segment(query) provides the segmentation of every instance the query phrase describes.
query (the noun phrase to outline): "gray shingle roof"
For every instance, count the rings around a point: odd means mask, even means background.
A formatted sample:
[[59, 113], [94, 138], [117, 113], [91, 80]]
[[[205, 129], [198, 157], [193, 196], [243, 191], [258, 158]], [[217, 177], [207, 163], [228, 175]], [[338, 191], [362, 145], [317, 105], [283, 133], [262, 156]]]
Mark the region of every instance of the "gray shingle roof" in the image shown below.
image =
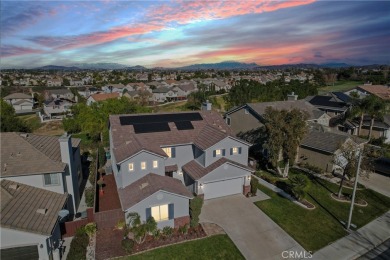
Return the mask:
[[[46, 173], [59, 172], [63, 172], [66, 166], [61, 159], [60, 145], [58, 137], [48, 136], [42, 136], [31, 134], [23, 134], [23, 136], [19, 133], [13, 132], [8, 133], [0, 133], [1, 145], [1, 156], [2, 164], [0, 170], [0, 177], [13, 176], [17, 176]], [[80, 143], [80, 139], [72, 138], [72, 145], [74, 148], [78, 147]]]
[[183, 166], [182, 168], [193, 180], [197, 180], [203, 177], [212, 171], [225, 164], [225, 163], [229, 163], [236, 166], [247, 169], [247, 170], [251, 172], [255, 171], [251, 168], [245, 165], [235, 162], [224, 157], [211, 164], [207, 167], [204, 167], [201, 165], [195, 160], [193, 160], [184, 165]]
[[15, 93], [11, 94], [3, 98], [4, 100], [13, 99], [32, 99], [32, 96], [22, 93]]
[[318, 109], [307, 101], [305, 100], [291, 100], [289, 101], [277, 101], [271, 102], [253, 103], [249, 103], [246, 105], [250, 107], [250, 108], [261, 116], [264, 114], [267, 107], [271, 107], [275, 109], [282, 110], [290, 110], [295, 108], [303, 111], [307, 112], [309, 116], [309, 120], [312, 120], [320, 118], [324, 113], [324, 112]]
[[[1, 193], [2, 197], [1, 202], [1, 227], [19, 230], [45, 235], [51, 235], [52, 231], [56, 224], [58, 219], [58, 212], [63, 209], [68, 197], [67, 193], [65, 194], [61, 194], [54, 192], [30, 186], [7, 180], [1, 180]], [[38, 213], [37, 209], [45, 209], [47, 210], [45, 214]], [[11, 185], [19, 187], [17, 189], [13, 189]]]
[[135, 205], [153, 194], [159, 191], [164, 191], [175, 194], [185, 197], [189, 198], [193, 198], [193, 196], [182, 183], [180, 180], [170, 177], [166, 176], [162, 176], [152, 173], [150, 173], [126, 187], [122, 189], [118, 189], [118, 192], [122, 207], [124, 211]]
[[366, 141], [358, 137], [349, 135], [350, 134], [339, 132], [341, 133], [327, 132], [311, 131], [304, 137], [301, 143], [301, 146], [308, 147], [313, 149], [323, 151], [332, 154], [340, 148], [342, 144], [343, 144], [349, 139], [353, 140], [355, 143], [360, 144], [366, 142]]

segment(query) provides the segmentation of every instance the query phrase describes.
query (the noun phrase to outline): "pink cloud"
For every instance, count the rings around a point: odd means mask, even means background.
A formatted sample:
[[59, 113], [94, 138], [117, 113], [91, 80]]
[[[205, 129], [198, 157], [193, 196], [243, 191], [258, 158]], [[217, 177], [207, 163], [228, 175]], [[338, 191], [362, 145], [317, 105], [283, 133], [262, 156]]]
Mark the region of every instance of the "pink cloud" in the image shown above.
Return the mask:
[[32, 54], [42, 53], [44, 51], [30, 48], [21, 47], [9, 45], [2, 45], [0, 48], [0, 57], [4, 58], [7, 57], [23, 55]]

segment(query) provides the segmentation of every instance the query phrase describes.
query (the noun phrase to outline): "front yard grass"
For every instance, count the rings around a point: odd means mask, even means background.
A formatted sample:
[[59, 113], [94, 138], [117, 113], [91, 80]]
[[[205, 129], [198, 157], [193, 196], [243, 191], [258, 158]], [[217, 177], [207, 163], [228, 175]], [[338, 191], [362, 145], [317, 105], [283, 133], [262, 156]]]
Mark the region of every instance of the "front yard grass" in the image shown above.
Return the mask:
[[194, 241], [191, 241], [180, 244], [169, 246], [163, 248], [157, 249], [136, 255], [127, 257], [121, 258], [122, 260], [127, 259], [131, 260], [142, 259], [202, 259], [245, 259], [227, 235], [216, 235], [210, 237]]
[[[329, 182], [318, 178], [311, 177], [311, 184], [306, 199], [317, 207], [313, 210], [306, 210], [259, 184], [259, 189], [271, 197], [271, 200], [262, 201], [254, 203], [270, 217], [308, 251], [315, 251], [346, 235], [347, 233], [340, 221], [347, 222], [350, 204], [336, 201], [331, 198], [330, 194], [337, 191], [338, 185]], [[368, 207], [363, 207], [355, 206], [354, 209], [352, 222], [359, 228], [380, 216], [390, 209], [390, 199], [380, 194], [369, 189], [364, 189], [357, 192], [357, 197], [362, 199], [368, 202]], [[343, 194], [352, 194], [352, 189], [343, 188]], [[291, 170], [290, 175], [296, 174], [295, 170]]]
[[357, 81], [338, 81], [336, 82], [335, 82], [334, 86], [328, 86], [322, 87], [318, 89], [320, 95], [321, 94], [322, 94], [333, 91], [341, 91], [341, 92], [350, 90], [358, 86], [363, 84], [363, 82]]

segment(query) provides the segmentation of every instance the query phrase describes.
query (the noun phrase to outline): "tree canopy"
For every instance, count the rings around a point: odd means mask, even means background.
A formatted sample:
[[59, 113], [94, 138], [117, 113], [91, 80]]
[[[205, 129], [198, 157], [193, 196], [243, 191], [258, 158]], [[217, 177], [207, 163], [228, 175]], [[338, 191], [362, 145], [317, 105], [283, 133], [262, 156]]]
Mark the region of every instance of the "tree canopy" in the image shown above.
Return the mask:
[[290, 160], [294, 163], [297, 152], [297, 149], [306, 132], [306, 121], [308, 117], [307, 113], [297, 109], [293, 109], [289, 111], [285, 110], [277, 110], [267, 106], [264, 116], [265, 124], [265, 133], [267, 137], [267, 141], [263, 146], [268, 152], [268, 159], [272, 166], [276, 168], [278, 163], [280, 154], [281, 154], [284, 162], [288, 164]]
[[16, 117], [15, 111], [13, 107], [9, 104], [3, 100], [1, 98], [1, 117], [0, 121], [1, 127], [1, 132], [30, 132], [31, 130], [21, 119]]
[[83, 132], [89, 134], [90, 138], [97, 140], [107, 139], [108, 135], [108, 121], [109, 115], [122, 114], [128, 114], [150, 112], [150, 108], [143, 107], [132, 101], [124, 97], [120, 99], [111, 99], [100, 102], [93, 103], [89, 106], [83, 103], [79, 103], [73, 106], [72, 109], [73, 118], [67, 118], [63, 120], [63, 125], [66, 132], [73, 133]]

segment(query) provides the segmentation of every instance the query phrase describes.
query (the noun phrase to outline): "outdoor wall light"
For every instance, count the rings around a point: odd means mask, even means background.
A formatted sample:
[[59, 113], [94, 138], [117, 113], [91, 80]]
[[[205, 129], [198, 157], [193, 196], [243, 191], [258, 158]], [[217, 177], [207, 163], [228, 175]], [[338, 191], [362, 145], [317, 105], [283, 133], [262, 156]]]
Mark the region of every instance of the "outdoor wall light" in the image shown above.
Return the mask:
[[203, 186], [202, 182], [201, 184], [200, 182], [199, 187], [202, 188]]
[[43, 248], [43, 244], [40, 244], [40, 248]]
[[247, 180], [250, 181], [251, 180], [251, 176], [247, 176]]

